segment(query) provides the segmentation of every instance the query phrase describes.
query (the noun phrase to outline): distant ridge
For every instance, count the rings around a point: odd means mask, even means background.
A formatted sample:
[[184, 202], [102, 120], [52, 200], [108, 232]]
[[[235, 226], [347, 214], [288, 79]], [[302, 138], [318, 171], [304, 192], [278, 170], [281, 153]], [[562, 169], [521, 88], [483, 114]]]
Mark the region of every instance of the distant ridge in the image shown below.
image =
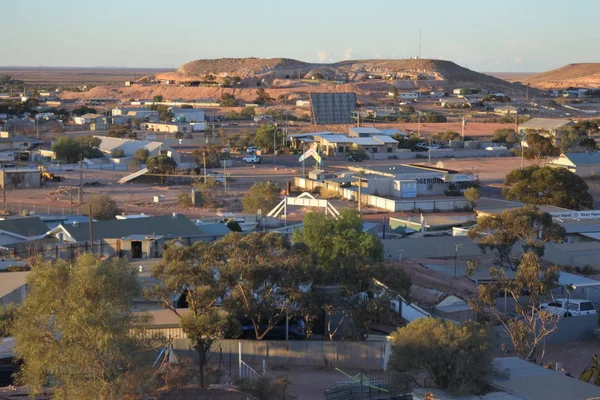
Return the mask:
[[600, 88], [600, 63], [577, 63], [567, 65], [560, 68], [545, 72], [523, 79], [511, 79], [512, 82], [519, 81], [523, 84], [529, 84], [533, 87], [541, 89], [565, 89], [569, 87]]

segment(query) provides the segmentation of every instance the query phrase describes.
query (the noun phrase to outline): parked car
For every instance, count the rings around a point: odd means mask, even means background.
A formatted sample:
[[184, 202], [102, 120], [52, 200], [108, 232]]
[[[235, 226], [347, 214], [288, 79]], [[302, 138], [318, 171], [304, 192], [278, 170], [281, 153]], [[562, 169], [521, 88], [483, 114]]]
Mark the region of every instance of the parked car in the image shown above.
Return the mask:
[[261, 149], [257, 147], [253, 146], [249, 146], [246, 151], [247, 151], [248, 154], [253, 154], [257, 151], [261, 151]]
[[[301, 318], [289, 318], [288, 337], [289, 340], [300, 340], [306, 338], [305, 325], [305, 321]], [[279, 340], [286, 340], [285, 333], [286, 332], [285, 319], [283, 319], [265, 335], [264, 339]], [[248, 320], [244, 319], [240, 319], [240, 323], [242, 324], [242, 337], [246, 339], [254, 339], [256, 335], [255, 334], [254, 325]], [[259, 326], [259, 332], [264, 332], [267, 328], [266, 324]]]
[[350, 155], [347, 157], [347, 161], [358, 162], [362, 162], [362, 158], [359, 156], [354, 155]]
[[259, 156], [255, 155], [251, 155], [242, 159], [243, 162], [253, 164], [260, 164], [262, 160], [263, 159]]
[[593, 303], [588, 300], [559, 298], [547, 303], [543, 303], [540, 308], [554, 314], [566, 317], [575, 316], [595, 314], [597, 313], [596, 309]]
[[435, 143], [431, 143], [431, 144], [425, 142], [421, 142], [414, 146], [416, 147], [416, 148], [425, 150], [434, 149], [439, 149], [440, 147], [440, 145]]

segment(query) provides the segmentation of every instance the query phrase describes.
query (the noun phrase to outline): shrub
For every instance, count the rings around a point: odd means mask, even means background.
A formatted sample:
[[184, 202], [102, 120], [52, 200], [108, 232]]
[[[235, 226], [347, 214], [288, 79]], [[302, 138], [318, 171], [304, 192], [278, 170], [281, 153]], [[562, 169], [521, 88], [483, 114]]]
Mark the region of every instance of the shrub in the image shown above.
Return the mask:
[[291, 382], [287, 376], [280, 376], [276, 378], [266, 376], [262, 376], [257, 379], [251, 380], [242, 380], [238, 381], [238, 385], [240, 386], [241, 390], [255, 397], [259, 400], [288, 400], [292, 398], [287, 395], [287, 390]]
[[177, 204], [181, 207], [188, 208], [193, 206], [192, 197], [190, 193], [188, 192], [181, 192], [177, 197]]

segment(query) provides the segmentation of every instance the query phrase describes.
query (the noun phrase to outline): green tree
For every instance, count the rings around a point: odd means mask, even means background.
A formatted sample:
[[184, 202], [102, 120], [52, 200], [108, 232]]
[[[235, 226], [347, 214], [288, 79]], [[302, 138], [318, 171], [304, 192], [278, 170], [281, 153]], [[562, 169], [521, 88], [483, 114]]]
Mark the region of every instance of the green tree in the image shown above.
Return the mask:
[[491, 335], [489, 329], [477, 323], [469, 322], [458, 325], [451, 321], [434, 318], [422, 318], [414, 321], [392, 334], [392, 351], [389, 365], [391, 370], [403, 373], [409, 372], [418, 373], [425, 370], [437, 386], [454, 392], [463, 391], [471, 391], [480, 392], [486, 385], [486, 377], [492, 371], [491, 354]]
[[111, 220], [115, 218], [121, 211], [118, 206], [115, 200], [110, 197], [106, 194], [95, 194], [89, 198], [88, 203], [91, 207], [91, 215], [93, 219], [100, 220]]
[[160, 122], [170, 122], [174, 119], [174, 115], [172, 111], [168, 106], [164, 105], [159, 105], [157, 106], [156, 107], [156, 111], [160, 112], [159, 113], [158, 117]]
[[[477, 298], [470, 302], [471, 307], [477, 311], [490, 313], [499, 324], [507, 337], [511, 342], [518, 355], [529, 361], [536, 362], [537, 351], [542, 347], [541, 360], [544, 356], [545, 339], [557, 329], [557, 323], [560, 316], [543, 310], [540, 306], [546, 297], [558, 284], [560, 268], [556, 266], [545, 266], [534, 253], [528, 252], [524, 254], [514, 279], [509, 279], [503, 269], [494, 267], [490, 269], [493, 284], [485, 285], [479, 285]], [[505, 293], [514, 300], [516, 316], [512, 317], [508, 316], [497, 304], [498, 293]]]
[[301, 287], [310, 283], [311, 277], [304, 267], [307, 263], [306, 254], [303, 249], [292, 245], [287, 238], [276, 233], [262, 233], [254, 232], [245, 236], [238, 232], [232, 232], [215, 244], [219, 249], [215, 252], [221, 256], [214, 261], [222, 278], [227, 284], [229, 291], [224, 303], [226, 309], [233, 315], [249, 320], [253, 327], [252, 336], [259, 340], [263, 339], [285, 316], [296, 312], [296, 305], [302, 294]]
[[557, 157], [560, 153], [559, 149], [555, 147], [551, 139], [534, 131], [530, 130], [526, 135], [525, 140], [528, 146], [523, 149], [523, 154], [524, 158], [534, 161], [539, 166], [543, 160], [548, 157]]
[[52, 149], [55, 153], [57, 159], [62, 160], [68, 163], [74, 163], [80, 161], [82, 157], [81, 147], [80, 144], [71, 138], [66, 136], [61, 136], [57, 141], [52, 144]]
[[260, 105], [264, 105], [273, 100], [265, 90], [264, 88], [259, 88], [256, 93], [257, 97], [255, 98], [254, 103]]
[[153, 102], [158, 103], [163, 102], [163, 96], [161, 95], [155, 95], [153, 98]]
[[400, 96], [399, 95], [398, 88], [395, 86], [393, 86], [391, 91], [392, 95], [393, 98], [396, 99]]
[[514, 129], [508, 129], [504, 128], [506, 129], [499, 129], [495, 131], [494, 131], [493, 135], [492, 140], [495, 143], [506, 143], [510, 144], [518, 142], [518, 139]]
[[125, 153], [122, 149], [118, 148], [116, 148], [111, 151], [111, 157], [114, 158], [121, 158], [125, 157]]
[[240, 114], [241, 118], [246, 119], [253, 119], [255, 116], [255, 111], [253, 107], [247, 107], [249, 106], [245, 107], [240, 111]]
[[590, 137], [582, 138], [578, 145], [582, 147], [587, 151], [597, 151], [598, 149], [596, 141], [592, 138]]
[[87, 114], [96, 114], [97, 112], [97, 110], [96, 109], [85, 106], [81, 106], [76, 108], [70, 113], [74, 116], [81, 116]]
[[558, 224], [553, 222], [550, 214], [542, 212], [534, 206], [527, 206], [521, 208], [506, 210], [499, 214], [479, 217], [476, 226], [469, 230], [468, 235], [480, 248], [483, 254], [489, 251], [494, 253], [498, 262], [502, 265], [507, 265], [514, 271], [517, 267], [511, 257], [514, 245], [520, 243], [524, 253], [529, 251], [534, 252], [541, 257], [544, 253], [545, 243], [551, 241], [557, 243], [564, 241], [565, 229]]
[[100, 261], [90, 254], [84, 254], [71, 263], [67, 261], [45, 262], [38, 259], [32, 266], [32, 272], [28, 278], [28, 294], [19, 312], [13, 329], [16, 356], [22, 363], [17, 380], [31, 389], [35, 396], [50, 385], [54, 399], [111, 399], [120, 398], [127, 393], [139, 393], [143, 385], [139, 379], [140, 371], [149, 370], [151, 360], [143, 358], [150, 346], [135, 333], [146, 320], [131, 312], [134, 298], [140, 295], [140, 289], [135, 270], [126, 260], [115, 258], [105, 261]]
[[200, 199], [199, 206], [206, 208], [213, 209], [218, 208], [221, 204], [215, 194], [217, 181], [212, 178], [208, 177], [207, 182], [203, 182], [195, 183], [193, 186], [196, 193], [196, 197]]
[[451, 140], [457, 140], [461, 138], [461, 135], [457, 132], [449, 130], [441, 132], [439, 132], [432, 136], [435, 138], [435, 139], [448, 142]]
[[9, 303], [5, 305], [0, 305], [0, 338], [8, 337], [12, 335], [12, 330], [17, 313], [19, 307], [13, 303]]
[[481, 197], [481, 193], [479, 189], [480, 188], [473, 187], [469, 187], [471, 188], [466, 189], [464, 193], [465, 198], [471, 203], [473, 207], [475, 206], [477, 202]]
[[268, 152], [272, 152], [274, 149], [274, 145], [276, 146], [281, 143], [282, 131], [273, 125], [264, 125], [259, 127], [256, 131], [253, 142], [255, 146], [259, 147]]
[[208, 145], [200, 146], [200, 148], [192, 152], [195, 158], [196, 163], [203, 167], [206, 161], [206, 168], [217, 168], [221, 166], [219, 155], [221, 151], [219, 147], [213, 144], [214, 145]]
[[224, 93], [221, 95], [220, 104], [223, 107], [235, 107], [239, 106], [239, 103], [233, 94], [229, 93]]
[[134, 158], [140, 162], [145, 164], [149, 156], [149, 152], [148, 150], [143, 148], [138, 148], [134, 154]]
[[375, 261], [383, 261], [383, 247], [379, 238], [363, 231], [363, 222], [357, 213], [352, 209], [344, 209], [337, 220], [325, 218], [322, 213], [314, 212], [306, 213], [303, 219], [303, 225], [301, 230], [295, 230], [293, 234], [293, 242], [306, 244], [316, 259], [316, 264], [319, 270], [319, 283], [325, 284], [338, 282], [340, 278], [340, 272], [347, 263], [360, 257], [366, 257]]
[[176, 169], [177, 165], [176, 161], [172, 158], [164, 154], [160, 154], [156, 156], [149, 157], [146, 162], [146, 166], [151, 173], [160, 174], [161, 176], [161, 182], [164, 183], [164, 175], [173, 173]]
[[129, 126], [125, 125], [121, 125], [117, 126], [112, 126], [107, 135], [108, 137], [123, 138], [129, 138], [133, 135], [133, 131], [132, 130]]
[[[191, 341], [199, 357], [198, 363], [201, 386], [204, 386], [204, 372], [206, 361], [206, 355], [214, 341], [223, 338], [231, 325], [231, 319], [221, 308], [219, 302], [226, 295], [228, 287], [220, 277], [218, 247], [215, 243], [197, 242], [190, 246], [182, 246], [171, 240], [163, 254], [163, 261], [153, 268], [152, 274], [159, 282], [146, 293], [149, 298], [158, 299], [164, 308], [175, 314], [179, 319], [181, 327]], [[184, 313], [173, 304], [173, 297], [183, 296], [188, 313]]]
[[66, 136], [61, 136], [57, 141], [52, 144], [52, 150], [56, 153], [56, 157], [60, 160], [63, 160], [68, 163], [75, 163], [85, 158], [98, 158], [103, 156], [103, 155], [99, 148], [101, 140], [90, 135], [78, 137], [74, 140]]
[[259, 208], [262, 212], [262, 215], [266, 215], [270, 211], [281, 201], [281, 189], [278, 184], [267, 181], [268, 182], [255, 182], [242, 199], [243, 209], [245, 213], [256, 213]]
[[593, 208], [593, 198], [588, 191], [588, 185], [580, 176], [564, 168], [539, 167], [534, 165], [527, 167], [522, 170], [518, 169], [511, 172], [506, 176], [502, 192], [505, 197], [510, 200], [517, 200], [527, 204], [545, 204], [565, 208], [577, 210]]
[[564, 131], [556, 133], [555, 140], [556, 146], [560, 153], [565, 153], [573, 151], [574, 147], [578, 146], [582, 138], [578, 132], [572, 129], [569, 129]]

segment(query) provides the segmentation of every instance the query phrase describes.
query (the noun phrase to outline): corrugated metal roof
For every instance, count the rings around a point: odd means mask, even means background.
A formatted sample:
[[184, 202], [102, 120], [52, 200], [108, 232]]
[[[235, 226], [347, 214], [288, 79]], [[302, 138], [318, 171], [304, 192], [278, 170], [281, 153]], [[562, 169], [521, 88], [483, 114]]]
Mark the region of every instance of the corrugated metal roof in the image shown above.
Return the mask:
[[362, 146], [379, 146], [383, 145], [383, 143], [373, 138], [369, 137], [366, 137], [362, 138], [352, 138], [352, 142], [357, 145]]
[[17, 234], [18, 235], [26, 237], [30, 237], [42, 235], [50, 230], [46, 224], [38, 217], [29, 217], [25, 218], [18, 218], [3, 220], [0, 221], [0, 230], [1, 230]]
[[382, 131], [373, 127], [353, 127], [348, 129], [358, 134], [381, 135]]
[[574, 164], [575, 166], [580, 165], [591, 165], [600, 164], [600, 152], [587, 152], [583, 153], [566, 153], [560, 156], [566, 158]]
[[338, 134], [339, 135], [333, 134], [329, 134], [331, 135], [324, 135], [320, 136], [320, 138], [327, 141], [327, 142], [334, 143], [354, 143], [354, 139], [348, 137], [344, 135]]
[[519, 125], [519, 129], [538, 129], [555, 130], [573, 124], [573, 122], [569, 120], [563, 119], [538, 118], [537, 118], [534, 118], [524, 123]]
[[521, 396], [525, 399], [534, 400], [586, 400], [600, 397], [600, 387], [580, 381], [576, 379], [542, 367], [530, 362], [514, 357], [508, 358], [495, 358], [492, 365], [498, 373], [488, 378], [488, 382], [495, 387], [513, 394]]
[[[200, 227], [198, 227], [184, 215], [178, 215], [174, 216], [169, 215], [153, 217], [134, 219], [99, 221], [93, 223], [93, 234], [94, 240], [99, 240], [105, 238], [121, 238], [133, 235], [153, 235], [166, 236], [173, 239], [180, 237], [206, 236]], [[63, 225], [63, 227], [76, 242], [82, 242], [89, 241], [89, 223], [80, 223], [76, 225]]]

